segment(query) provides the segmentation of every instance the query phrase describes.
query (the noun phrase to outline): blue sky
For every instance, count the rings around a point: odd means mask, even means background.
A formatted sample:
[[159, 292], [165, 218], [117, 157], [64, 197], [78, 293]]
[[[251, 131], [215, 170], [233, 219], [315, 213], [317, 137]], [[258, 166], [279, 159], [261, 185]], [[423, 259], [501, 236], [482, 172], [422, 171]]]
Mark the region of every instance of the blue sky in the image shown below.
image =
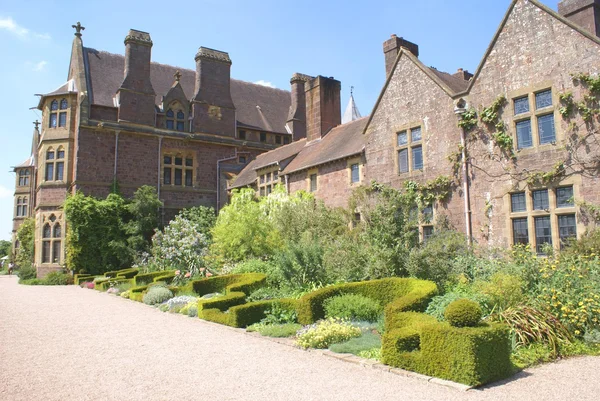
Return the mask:
[[[306, 0], [302, 2], [274, 0], [199, 0], [187, 2], [123, 1], [107, 0], [101, 1], [30, 0], [25, 2], [1, 2], [0, 7], [0, 117], [1, 121], [0, 138], [6, 152], [1, 159], [5, 170], [0, 175], [0, 239], [9, 239], [13, 212], [14, 174], [8, 169], [29, 157], [33, 121], [41, 115], [29, 108], [37, 105], [36, 93], [50, 92], [66, 81], [73, 33], [72, 25], [79, 21], [86, 27], [83, 36], [84, 46], [124, 54], [123, 40], [130, 28], [150, 32], [153, 42], [153, 61], [194, 69], [194, 56], [199, 45], [227, 51], [232, 59], [232, 78], [254, 82], [262, 81], [283, 89], [289, 89], [289, 79], [294, 72], [317, 75], [333, 76], [342, 82], [342, 104], [344, 109], [352, 86], [357, 104], [363, 116], [370, 113], [384, 82], [382, 43], [393, 33], [419, 44], [421, 61], [442, 71], [454, 72], [459, 68], [476, 69], [509, 5], [511, 0], [463, 0], [457, 3], [444, 0], [372, 0], [368, 2]], [[556, 10], [558, 0], [545, 0], [545, 4]]]

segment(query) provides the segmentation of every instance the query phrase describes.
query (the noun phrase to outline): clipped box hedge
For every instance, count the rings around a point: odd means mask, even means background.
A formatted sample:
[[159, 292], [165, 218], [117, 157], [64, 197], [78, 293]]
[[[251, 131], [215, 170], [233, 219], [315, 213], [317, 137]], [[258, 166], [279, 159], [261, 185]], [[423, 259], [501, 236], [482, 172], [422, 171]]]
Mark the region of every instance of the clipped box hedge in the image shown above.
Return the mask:
[[222, 311], [226, 311], [231, 307], [245, 303], [246, 294], [242, 292], [231, 292], [223, 296], [217, 297], [210, 299], [204, 299], [198, 300], [197, 306], [198, 308], [198, 316], [203, 319], [203, 311], [207, 309], [216, 309]]
[[446, 323], [434, 322], [427, 323], [428, 319], [408, 313], [402, 313], [402, 319], [406, 326], [386, 332], [382, 340], [382, 362], [388, 365], [469, 385], [476, 386], [506, 378], [514, 373], [515, 369], [510, 361], [511, 347], [508, 327], [502, 324], [488, 324], [482, 323], [475, 327], [455, 328]]
[[104, 275], [104, 277], [109, 278], [115, 278], [120, 274], [127, 274], [135, 271], [136, 272], [140, 271], [136, 268], [126, 268], [128, 269], [123, 269], [115, 271], [106, 272]]
[[176, 276], [175, 271], [170, 271], [166, 272], [162, 272], [164, 273], [153, 278], [153, 282], [155, 283], [159, 282], [163, 282], [167, 284], [171, 284], [173, 280]]
[[385, 307], [385, 317], [404, 311], [423, 311], [433, 296], [437, 295], [437, 287], [435, 283], [428, 281], [411, 278], [387, 278], [385, 279], [343, 284], [326, 287], [307, 294], [298, 300], [297, 311], [299, 323], [304, 325], [313, 323], [325, 317], [323, 304], [326, 299], [343, 294], [359, 294], [378, 301]]
[[139, 269], [135, 268], [133, 268], [126, 271], [121, 272], [116, 275], [116, 278], [121, 278], [130, 279], [134, 277], [138, 274], [139, 274]]
[[[136, 287], [137, 286], [141, 286], [149, 284], [155, 282], [155, 278], [172, 274], [174, 275], [175, 270], [171, 270], [169, 271], [160, 271], [152, 272], [148, 273], [138, 274], [134, 277]], [[162, 281], [161, 279], [157, 281]]]
[[89, 282], [93, 281], [96, 276], [95, 276], [88, 274], [75, 274], [74, 277], [74, 283], [75, 285], [79, 285], [84, 282]]
[[248, 295], [254, 291], [264, 286], [266, 282], [266, 275], [261, 273], [246, 273], [244, 274], [235, 274], [212, 277], [191, 282], [190, 286], [193, 291], [200, 296], [213, 293], [221, 292], [225, 291], [226, 293], [233, 292], [242, 292]]
[[218, 309], [205, 309], [203, 312], [203, 319], [230, 326], [240, 328], [244, 328], [255, 323], [259, 322], [264, 318], [267, 311], [270, 310], [273, 304], [277, 303], [288, 309], [295, 310], [297, 301], [293, 299], [279, 299], [277, 300], [269, 300], [247, 303], [231, 307], [226, 313]]
[[95, 289], [99, 290], [100, 291], [104, 291], [108, 290], [111, 286], [117, 286], [121, 284], [131, 284], [131, 279], [117, 278], [109, 278], [109, 279], [101, 281], [96, 282], [95, 285]]

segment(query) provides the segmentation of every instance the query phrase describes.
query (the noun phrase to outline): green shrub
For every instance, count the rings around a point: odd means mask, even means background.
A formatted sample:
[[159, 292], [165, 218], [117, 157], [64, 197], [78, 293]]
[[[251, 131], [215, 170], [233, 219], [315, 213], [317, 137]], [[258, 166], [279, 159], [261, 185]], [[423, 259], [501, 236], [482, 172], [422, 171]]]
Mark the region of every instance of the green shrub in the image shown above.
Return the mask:
[[75, 274], [73, 277], [74, 283], [75, 285], [79, 285], [83, 283], [84, 282], [91, 282], [94, 280], [95, 276], [87, 274]]
[[198, 316], [203, 319], [203, 312], [208, 309], [217, 309], [224, 312], [225, 311], [233, 306], [239, 305], [244, 303], [245, 301], [246, 294], [239, 292], [231, 292], [225, 295], [208, 299], [202, 299], [198, 300], [197, 306], [198, 310]]
[[332, 344], [344, 342], [354, 337], [358, 337], [362, 334], [359, 328], [353, 327], [350, 323], [334, 319], [326, 319], [318, 322], [311, 326], [302, 330], [298, 333], [297, 344], [298, 345], [303, 348], [314, 348], [323, 349], [327, 348]]
[[547, 311], [543, 311], [527, 306], [517, 306], [519, 307], [509, 308], [496, 314], [490, 315], [489, 320], [505, 323], [511, 330], [516, 347], [525, 346], [535, 343], [545, 344], [549, 345], [552, 350], [554, 355], [558, 355], [561, 344], [572, 342], [573, 338], [569, 331], [557, 318]]
[[381, 348], [381, 337], [377, 334], [370, 331], [367, 331], [362, 333], [360, 337], [353, 338], [345, 342], [336, 344], [332, 344], [329, 348], [330, 351], [338, 353], [346, 353], [353, 354], [359, 356], [362, 352], [369, 351], [375, 348]]
[[262, 336], [278, 338], [285, 338], [295, 336], [296, 334], [302, 327], [300, 324], [294, 323], [270, 324], [261, 323], [257, 323], [248, 327], [247, 330], [251, 332], [254, 331], [260, 333]]
[[600, 330], [591, 330], [587, 332], [586, 332], [584, 336], [584, 339], [586, 343], [596, 344], [600, 344]]
[[159, 310], [163, 312], [165, 312], [169, 311], [169, 305], [165, 304], [160, 304], [158, 307]]
[[292, 299], [281, 299], [275, 300], [260, 301], [233, 306], [225, 313], [218, 309], [206, 309], [202, 311], [202, 317], [203, 319], [230, 326], [239, 328], [243, 328], [259, 322], [265, 318], [267, 311], [271, 310], [272, 306], [275, 302], [279, 303], [282, 307], [291, 310], [295, 310], [297, 301]]
[[19, 284], [26, 285], [45, 285], [45, 281], [42, 279], [32, 278], [34, 279], [21, 280], [20, 278], [19, 283]]
[[316, 285], [322, 285], [327, 283], [327, 275], [323, 263], [323, 249], [319, 241], [309, 235], [305, 235], [298, 243], [289, 243], [288, 246], [277, 253], [274, 258], [274, 262], [279, 269], [283, 278], [283, 286], [294, 289], [307, 288]]
[[154, 286], [149, 288], [147, 293], [143, 297], [143, 302], [148, 305], [153, 305], [162, 303], [173, 297], [173, 293], [167, 288], [162, 286]]
[[312, 292], [300, 298], [297, 305], [298, 322], [302, 324], [310, 324], [325, 317], [323, 304], [326, 299], [339, 295], [348, 294], [359, 294], [377, 301], [383, 306], [386, 316], [409, 310], [424, 311], [431, 298], [438, 292], [435, 284], [431, 282], [409, 278], [388, 278], [363, 282], [342, 284], [326, 287]]
[[237, 264], [233, 269], [232, 273], [236, 274], [251, 273], [258, 273], [265, 274], [267, 278], [266, 281], [269, 289], [277, 290], [275, 289], [281, 286], [284, 281], [283, 275], [276, 264], [271, 261], [267, 261], [259, 259], [249, 259]]
[[491, 276], [490, 281], [486, 282], [478, 282], [474, 285], [481, 293], [489, 299], [492, 306], [496, 309], [504, 309], [508, 307], [519, 305], [525, 301], [524, 287], [525, 285], [522, 279], [517, 276], [501, 272], [497, 272]]
[[433, 297], [426, 310], [425, 313], [434, 317], [440, 321], [444, 321], [444, 312], [449, 304], [459, 299], [468, 299], [478, 303], [484, 312], [484, 314], [488, 314], [490, 311], [488, 305], [488, 301], [487, 297], [479, 293], [459, 290]]
[[135, 268], [130, 268], [132, 269], [127, 269], [123, 270], [118, 273], [117, 272], [116, 278], [119, 278], [130, 279], [134, 277], [138, 274], [139, 274], [139, 269]]
[[453, 327], [475, 327], [481, 320], [483, 313], [478, 303], [467, 299], [459, 299], [449, 304], [444, 313], [445, 320]]
[[279, 302], [276, 300], [271, 304], [271, 308], [265, 312], [265, 317], [261, 321], [261, 323], [266, 324], [276, 324], [297, 323], [297, 314], [294, 308], [288, 304]]
[[375, 322], [383, 311], [382, 306], [376, 301], [359, 294], [343, 294], [325, 300], [323, 304], [326, 318], [338, 318], [359, 321], [364, 321]]
[[44, 279], [45, 285], [68, 285], [73, 283], [73, 279], [71, 275], [66, 273], [60, 272], [50, 272]]
[[247, 274], [237, 274], [218, 276], [205, 279], [192, 281], [190, 285], [194, 292], [200, 296], [220, 292], [242, 292], [247, 295], [264, 286], [266, 281], [266, 275], [259, 273], [249, 273]]
[[170, 271], [159, 271], [141, 274], [137, 274], [134, 278], [135, 285], [137, 286], [141, 286], [149, 284], [153, 282], [154, 282], [155, 278], [167, 275], [170, 273], [174, 274], [174, 270]]
[[35, 268], [31, 265], [27, 265], [20, 267], [16, 274], [19, 276], [20, 280], [26, 280], [33, 279], [37, 277], [37, 272]]
[[130, 295], [130, 291], [128, 290], [126, 291], [124, 291], [119, 294], [121, 298], [129, 299]]

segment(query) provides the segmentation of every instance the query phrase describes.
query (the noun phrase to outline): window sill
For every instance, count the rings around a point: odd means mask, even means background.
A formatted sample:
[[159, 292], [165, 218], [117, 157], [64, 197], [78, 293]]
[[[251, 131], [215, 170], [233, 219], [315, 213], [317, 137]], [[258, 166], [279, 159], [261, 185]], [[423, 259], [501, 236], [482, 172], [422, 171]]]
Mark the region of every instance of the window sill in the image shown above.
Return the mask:
[[67, 185], [67, 182], [65, 181], [44, 181], [38, 186], [41, 187], [61, 187]]

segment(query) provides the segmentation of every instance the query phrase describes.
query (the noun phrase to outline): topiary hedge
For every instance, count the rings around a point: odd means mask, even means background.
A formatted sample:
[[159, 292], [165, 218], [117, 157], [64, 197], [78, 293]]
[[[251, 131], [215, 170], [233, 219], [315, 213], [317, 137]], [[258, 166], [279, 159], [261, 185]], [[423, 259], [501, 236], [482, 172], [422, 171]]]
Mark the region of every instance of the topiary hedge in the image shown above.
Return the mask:
[[74, 283], [75, 285], [79, 285], [84, 282], [89, 282], [93, 281], [96, 276], [95, 276], [88, 274], [75, 274], [73, 277]]
[[148, 273], [138, 274], [134, 277], [135, 282], [133, 283], [137, 286], [141, 286], [149, 284], [158, 281], [163, 281], [161, 280], [155, 280], [155, 278], [172, 274], [174, 275], [175, 270], [171, 270], [169, 271], [160, 271], [152, 272]]
[[192, 290], [200, 296], [218, 292], [242, 292], [248, 295], [254, 291], [264, 286], [266, 282], [266, 275], [261, 273], [247, 273], [245, 274], [236, 274], [219, 276], [193, 281], [189, 284]]
[[115, 271], [106, 272], [103, 277], [111, 278], [115, 278], [120, 274], [130, 274], [134, 272], [139, 272], [139, 269], [135, 268], [126, 268], [128, 269], [123, 269]]
[[225, 311], [231, 307], [245, 303], [246, 294], [242, 292], [231, 292], [225, 295], [209, 299], [204, 299], [198, 300], [197, 307], [198, 305], [198, 317], [203, 318], [203, 311], [206, 309], [216, 309], [221, 311]]
[[259, 322], [265, 317], [267, 311], [271, 309], [274, 303], [278, 303], [285, 308], [295, 310], [297, 301], [293, 299], [279, 299], [277, 300], [269, 300], [253, 302], [239, 305], [231, 307], [226, 313], [218, 309], [205, 309], [203, 312], [203, 319], [230, 326], [239, 328], [243, 328]]
[[325, 317], [325, 313], [323, 304], [326, 299], [343, 294], [359, 294], [378, 301], [384, 308], [386, 316], [405, 311], [423, 311], [432, 297], [437, 294], [437, 287], [435, 283], [428, 281], [411, 278], [388, 278], [384, 279], [336, 285], [323, 288], [308, 294], [299, 299], [297, 309], [299, 323], [304, 325], [313, 323]]
[[121, 278], [123, 279], [115, 278], [111, 278], [104, 280], [95, 282], [95, 289], [99, 291], [105, 291], [112, 287], [113, 286], [117, 286], [121, 284], [131, 284], [131, 279], [127, 279]]
[[483, 315], [482, 309], [477, 302], [467, 299], [459, 299], [450, 303], [445, 310], [444, 315], [445, 320], [453, 327], [476, 327], [480, 321]]
[[420, 373], [474, 386], [506, 378], [515, 372], [510, 360], [511, 347], [508, 327], [500, 324], [480, 324], [476, 327], [457, 328], [437, 321], [434, 317], [420, 313], [404, 312], [395, 316], [392, 322], [385, 323], [396, 326], [386, 332], [382, 339], [382, 363]]
[[123, 278], [130, 279], [134, 277], [139, 274], [139, 269], [135, 268], [133, 268], [126, 271], [123, 271], [117, 274], [116, 277], [117, 278]]

